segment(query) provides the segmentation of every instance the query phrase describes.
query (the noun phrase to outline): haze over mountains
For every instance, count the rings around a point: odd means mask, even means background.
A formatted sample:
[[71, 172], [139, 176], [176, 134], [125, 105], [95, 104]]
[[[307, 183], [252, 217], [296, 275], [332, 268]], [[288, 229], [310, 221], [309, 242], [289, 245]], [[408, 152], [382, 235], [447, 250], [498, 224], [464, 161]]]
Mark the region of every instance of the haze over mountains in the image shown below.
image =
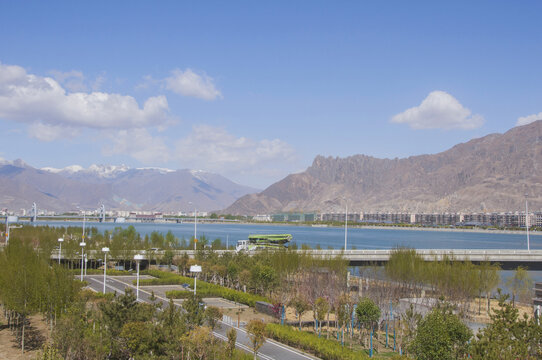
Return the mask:
[[77, 208], [92, 210], [104, 204], [107, 210], [150, 210], [167, 212], [190, 211], [196, 208], [201, 211], [208, 211], [221, 209], [229, 205], [235, 200], [244, 195], [259, 190], [237, 184], [220, 175], [196, 170], [175, 170], [156, 168], [129, 168], [125, 166], [115, 166], [93, 165], [86, 169], [76, 165], [60, 169], [50, 168], [36, 169], [20, 160], [0, 163], [0, 207], [12, 210], [29, 209], [34, 201], [39, 208], [57, 211], [75, 210]]
[[236, 214], [265, 214], [282, 211], [344, 212], [346, 197], [350, 211], [377, 212], [493, 212], [525, 210], [525, 193], [529, 195], [530, 210], [540, 211], [542, 207], [542, 119], [530, 124], [513, 128], [504, 134], [492, 134], [457, 145], [446, 151], [432, 155], [422, 155], [399, 159], [380, 159], [364, 155], [356, 155], [345, 158], [338, 158], [317, 156], [310, 167], [304, 172], [290, 175], [259, 193], [246, 195], [222, 212]]

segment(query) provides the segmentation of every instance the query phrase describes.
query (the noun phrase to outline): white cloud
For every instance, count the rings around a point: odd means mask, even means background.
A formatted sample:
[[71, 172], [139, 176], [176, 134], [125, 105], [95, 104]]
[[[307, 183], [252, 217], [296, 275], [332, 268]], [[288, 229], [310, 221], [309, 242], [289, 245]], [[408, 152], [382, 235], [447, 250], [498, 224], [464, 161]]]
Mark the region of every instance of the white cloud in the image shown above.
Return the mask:
[[215, 88], [214, 82], [212, 78], [203, 73], [200, 75], [189, 69], [183, 71], [179, 69], [172, 70], [172, 75], [164, 80], [166, 88], [178, 94], [186, 96], [190, 96], [207, 100], [212, 100], [222, 97], [221, 92]]
[[140, 128], [135, 129], [121, 130], [112, 134], [108, 132], [108, 136], [112, 142], [112, 145], [106, 147], [101, 151], [104, 155], [109, 156], [117, 154], [121, 154], [128, 155], [137, 160], [145, 164], [163, 163], [168, 161], [170, 157], [170, 152], [162, 138], [158, 137], [153, 137], [146, 129]]
[[519, 117], [517, 120], [516, 126], [519, 126], [526, 125], [538, 120], [542, 120], [542, 112], [539, 112], [541, 113], [529, 115], [524, 117]]
[[77, 136], [80, 130], [69, 127], [56, 125], [49, 125], [38, 122], [30, 124], [28, 128], [28, 132], [29, 136], [39, 140], [48, 142], [60, 139], [72, 138]]
[[443, 91], [433, 91], [425, 98], [419, 106], [410, 108], [403, 112], [392, 117], [391, 122], [396, 123], [404, 123], [415, 129], [433, 129], [437, 128], [444, 129], [474, 129], [480, 127], [484, 121], [482, 115], [472, 114], [470, 110], [464, 107], [451, 95]]
[[[157, 126], [170, 121], [168, 101], [164, 96], [148, 97], [141, 109], [134, 97], [119, 94], [100, 92], [68, 92], [53, 78], [29, 74], [20, 66], [0, 64], [0, 118], [29, 123], [40, 123], [44, 125], [95, 128], [138, 128], [148, 126]], [[79, 77], [78, 72], [60, 73], [56, 74], [65, 80]]]
[[191, 134], [177, 142], [175, 157], [185, 166], [192, 168], [200, 168], [224, 174], [245, 173], [268, 175], [275, 172], [274, 167], [285, 170], [286, 164], [295, 162], [295, 152], [292, 146], [281, 140], [277, 139], [270, 140], [266, 139], [258, 141], [243, 137], [236, 137], [224, 129], [205, 125], [194, 126]]

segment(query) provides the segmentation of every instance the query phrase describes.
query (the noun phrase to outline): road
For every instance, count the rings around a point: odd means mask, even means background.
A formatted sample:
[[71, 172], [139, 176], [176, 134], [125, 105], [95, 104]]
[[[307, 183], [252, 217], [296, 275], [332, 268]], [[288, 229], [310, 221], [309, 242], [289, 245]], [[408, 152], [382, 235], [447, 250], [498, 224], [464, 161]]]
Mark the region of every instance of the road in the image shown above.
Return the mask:
[[[265, 343], [260, 349], [258, 355], [258, 359], [269, 360], [273, 359], [280, 360], [297, 360], [318, 359], [318, 358], [295, 349], [270, 339], [266, 339]], [[241, 349], [246, 351], [252, 353], [249, 339], [245, 330], [241, 328], [236, 327], [220, 322], [220, 328], [215, 329], [213, 335], [222, 340], [227, 340], [226, 332], [233, 327], [237, 332], [237, 339], [236, 346]], [[136, 290], [135, 286], [131, 284], [133, 277], [128, 277], [123, 282], [121, 277], [107, 277], [106, 292], [116, 292], [123, 295], [126, 288], [131, 288], [135, 295]], [[86, 275], [85, 280], [89, 283], [89, 287], [98, 292], [103, 292], [103, 275]], [[144, 302], [151, 303], [150, 296], [152, 295], [146, 291], [142, 291], [140, 287], [139, 294], [139, 301]], [[164, 309], [170, 302], [162, 297], [157, 296], [155, 302], [161, 301]], [[174, 306], [180, 306], [178, 303]]]

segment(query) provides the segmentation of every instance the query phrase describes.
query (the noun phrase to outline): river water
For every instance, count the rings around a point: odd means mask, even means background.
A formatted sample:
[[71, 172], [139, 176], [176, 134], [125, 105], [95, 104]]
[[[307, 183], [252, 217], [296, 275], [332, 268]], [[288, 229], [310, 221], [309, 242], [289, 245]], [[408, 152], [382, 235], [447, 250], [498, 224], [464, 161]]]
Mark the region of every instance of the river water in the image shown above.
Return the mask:
[[[420, 249], [527, 249], [526, 235], [495, 232], [474, 232], [417, 230], [394, 228], [387, 229], [375, 228], [348, 228], [347, 249], [389, 249], [399, 246]], [[320, 227], [281, 225], [249, 224], [210, 224], [204, 223], [197, 225], [197, 238], [204, 234], [210, 242], [218, 238], [226, 245], [226, 241], [231, 245], [242, 239], [247, 239], [249, 234], [292, 234], [294, 242], [299, 246], [304, 244], [314, 248], [318, 245], [323, 249], [340, 249], [344, 247], [345, 237], [344, 228], [334, 227]], [[194, 236], [194, 223], [109, 223], [87, 222], [86, 227], [95, 227], [101, 232], [119, 227], [125, 228], [131, 225], [143, 236], [157, 230], [165, 235], [169, 230], [178, 238], [187, 240]], [[35, 225], [64, 226], [82, 226], [83, 222], [37, 221]], [[542, 234], [530, 234], [530, 249], [542, 249]]]

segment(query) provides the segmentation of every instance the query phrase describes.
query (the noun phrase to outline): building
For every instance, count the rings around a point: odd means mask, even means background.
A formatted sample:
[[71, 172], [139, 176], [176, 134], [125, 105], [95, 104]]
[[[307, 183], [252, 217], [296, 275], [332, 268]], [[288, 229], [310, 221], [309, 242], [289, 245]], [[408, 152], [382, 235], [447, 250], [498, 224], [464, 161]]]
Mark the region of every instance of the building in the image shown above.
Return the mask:
[[[322, 214], [321, 216], [321, 220], [327, 222], [345, 222], [346, 214], [343, 212], [339, 213], [330, 213]], [[348, 221], [351, 222], [359, 222], [361, 218], [361, 214], [352, 212], [353, 213], [348, 213]]]
[[272, 220], [271, 216], [269, 215], [255, 215], [257, 216], [253, 216], [253, 221], [264, 222], [271, 222]]
[[313, 222], [319, 220], [319, 215], [313, 212], [309, 213], [299, 212], [287, 212], [283, 213], [279, 213], [271, 215], [272, 222]]

